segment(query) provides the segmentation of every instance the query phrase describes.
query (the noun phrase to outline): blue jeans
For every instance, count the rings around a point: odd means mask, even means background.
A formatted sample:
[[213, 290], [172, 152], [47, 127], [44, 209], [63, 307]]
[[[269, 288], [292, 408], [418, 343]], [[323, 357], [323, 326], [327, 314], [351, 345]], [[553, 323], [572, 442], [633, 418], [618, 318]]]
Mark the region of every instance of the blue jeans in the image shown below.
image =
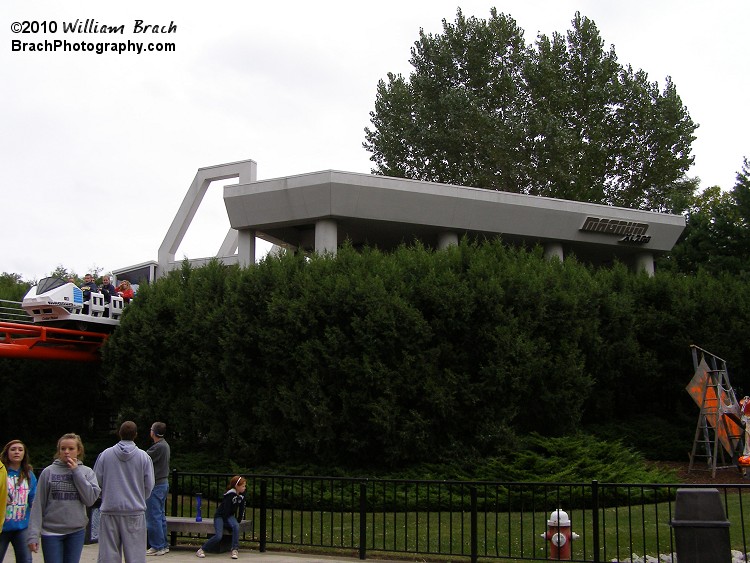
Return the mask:
[[166, 499], [169, 487], [168, 483], [156, 484], [146, 502], [146, 520], [148, 544], [151, 548], [158, 549], [162, 549], [168, 546], [167, 536], [166, 507]]
[[7, 531], [0, 533], [0, 562], [3, 561], [9, 544], [13, 545], [15, 557], [17, 563], [31, 563], [32, 559], [31, 552], [28, 547], [27, 538], [28, 527], [20, 530]]
[[45, 563], [79, 563], [82, 552], [85, 536], [85, 528], [75, 532], [59, 536], [55, 536], [41, 535], [41, 545]]
[[214, 549], [218, 549], [218, 545], [221, 541], [224, 528], [228, 529], [232, 531], [232, 549], [239, 549], [239, 524], [234, 516], [230, 516], [225, 519], [220, 516], [214, 516], [214, 522], [215, 534], [204, 543], [202, 547], [203, 551], [213, 551]]

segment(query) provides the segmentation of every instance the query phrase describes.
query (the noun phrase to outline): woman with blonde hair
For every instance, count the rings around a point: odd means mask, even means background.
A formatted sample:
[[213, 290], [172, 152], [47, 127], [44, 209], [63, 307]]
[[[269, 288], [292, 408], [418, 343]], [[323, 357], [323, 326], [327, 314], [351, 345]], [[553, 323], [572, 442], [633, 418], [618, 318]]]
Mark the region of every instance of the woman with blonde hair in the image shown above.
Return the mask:
[[134, 291], [131, 284], [129, 280], [123, 280], [118, 284], [117, 288], [117, 292], [120, 297], [122, 297], [125, 303], [129, 303], [134, 296]]
[[37, 553], [41, 541], [45, 563], [79, 563], [84, 543], [86, 526], [88, 522], [86, 507], [93, 505], [99, 497], [101, 490], [93, 470], [82, 463], [84, 456], [84, 449], [80, 436], [73, 433], [64, 434], [58, 441], [54, 462], [44, 469], [39, 478], [36, 497], [32, 507], [28, 538], [29, 549], [33, 552]]

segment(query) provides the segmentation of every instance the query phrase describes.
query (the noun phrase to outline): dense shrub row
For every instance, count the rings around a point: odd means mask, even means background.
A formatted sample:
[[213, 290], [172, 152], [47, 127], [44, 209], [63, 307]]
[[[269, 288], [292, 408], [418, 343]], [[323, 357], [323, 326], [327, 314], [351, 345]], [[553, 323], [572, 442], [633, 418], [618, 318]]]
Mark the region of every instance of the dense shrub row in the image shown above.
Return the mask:
[[[471, 510], [470, 486], [478, 489], [478, 509], [482, 511], [523, 510], [564, 497], [567, 508], [591, 506], [591, 482], [596, 479], [600, 483], [675, 483], [677, 478], [673, 473], [645, 463], [641, 455], [616, 443], [609, 443], [581, 434], [556, 439], [530, 433], [509, 459], [489, 458], [470, 462], [466, 460], [440, 464], [422, 464], [388, 474], [375, 475], [366, 471], [348, 471], [343, 475], [332, 477], [326, 468], [305, 467], [295, 469], [291, 475], [313, 475], [308, 478], [276, 478], [288, 474], [278, 468], [238, 470], [239, 473], [259, 475], [248, 486], [250, 499], [259, 499], [261, 481], [266, 481], [269, 506], [297, 509], [313, 507], [318, 510], [336, 512], [359, 505], [359, 484], [365, 484], [368, 510], [398, 512], [410, 507], [434, 511]], [[674, 490], [646, 488], [636, 492], [642, 501], [667, 500]], [[206, 482], [199, 477], [187, 476], [181, 483], [183, 493], [193, 494], [206, 490]], [[618, 501], [626, 501], [633, 493], [633, 488], [608, 488], [606, 502], [602, 500], [602, 505]]]
[[68, 362], [0, 358], [0, 375], [2, 379], [2, 391], [0, 395], [0, 448], [11, 439], [21, 439], [31, 448], [36, 465], [52, 461], [57, 438], [65, 432], [78, 432], [87, 437], [87, 446], [91, 436], [91, 430], [95, 423], [105, 427], [108, 423], [108, 406], [102, 399], [102, 373], [99, 365]]
[[349, 467], [394, 467], [423, 462], [494, 456], [513, 450], [522, 436], [535, 431], [550, 437], [573, 433], [585, 427], [617, 437], [623, 421], [648, 415], [648, 430], [634, 435], [662, 454], [689, 451], [697, 410], [683, 389], [693, 373], [689, 344], [697, 344], [728, 360], [735, 386], [745, 378], [749, 361], [746, 338], [750, 314], [747, 280], [726, 277], [631, 274], [622, 266], [597, 271], [571, 260], [547, 261], [539, 250], [508, 249], [498, 242], [463, 244], [443, 251], [403, 247], [391, 254], [343, 247], [336, 257], [290, 255], [269, 258], [246, 270], [213, 263], [201, 269], [182, 268], [142, 290], [105, 349], [104, 373], [107, 395], [120, 415], [147, 423], [156, 418], [168, 420], [177, 444], [205, 445], [242, 465], [276, 462]]

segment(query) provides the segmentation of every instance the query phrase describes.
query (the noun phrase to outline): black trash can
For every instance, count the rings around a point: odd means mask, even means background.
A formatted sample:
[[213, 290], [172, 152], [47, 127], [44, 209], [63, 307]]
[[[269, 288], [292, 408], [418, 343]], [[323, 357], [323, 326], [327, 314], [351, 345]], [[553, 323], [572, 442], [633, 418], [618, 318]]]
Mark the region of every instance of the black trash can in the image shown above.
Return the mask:
[[729, 529], [730, 523], [726, 518], [718, 490], [714, 488], [701, 488], [689, 489], [677, 489], [674, 516], [670, 524], [674, 530], [677, 560], [681, 563], [731, 563], [731, 555]]

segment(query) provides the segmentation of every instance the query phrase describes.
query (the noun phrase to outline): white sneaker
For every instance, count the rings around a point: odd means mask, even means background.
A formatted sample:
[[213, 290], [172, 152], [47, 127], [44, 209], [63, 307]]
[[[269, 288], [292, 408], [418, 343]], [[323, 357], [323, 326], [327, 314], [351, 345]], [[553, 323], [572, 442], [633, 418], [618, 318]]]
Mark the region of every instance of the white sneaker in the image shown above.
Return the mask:
[[231, 553], [231, 558], [234, 559], [238, 559], [238, 550], [234, 549]]
[[166, 554], [170, 551], [166, 548], [162, 548], [164, 549], [157, 550], [153, 555], [157, 556], [161, 556]]
[[205, 554], [202, 548], [199, 548], [196, 553], [196, 557], [201, 558], [205, 558]]
[[147, 549], [146, 554], [147, 556], [151, 556], [155, 555], [158, 550], [154, 549], [156, 548], [150, 547], [152, 548]]

